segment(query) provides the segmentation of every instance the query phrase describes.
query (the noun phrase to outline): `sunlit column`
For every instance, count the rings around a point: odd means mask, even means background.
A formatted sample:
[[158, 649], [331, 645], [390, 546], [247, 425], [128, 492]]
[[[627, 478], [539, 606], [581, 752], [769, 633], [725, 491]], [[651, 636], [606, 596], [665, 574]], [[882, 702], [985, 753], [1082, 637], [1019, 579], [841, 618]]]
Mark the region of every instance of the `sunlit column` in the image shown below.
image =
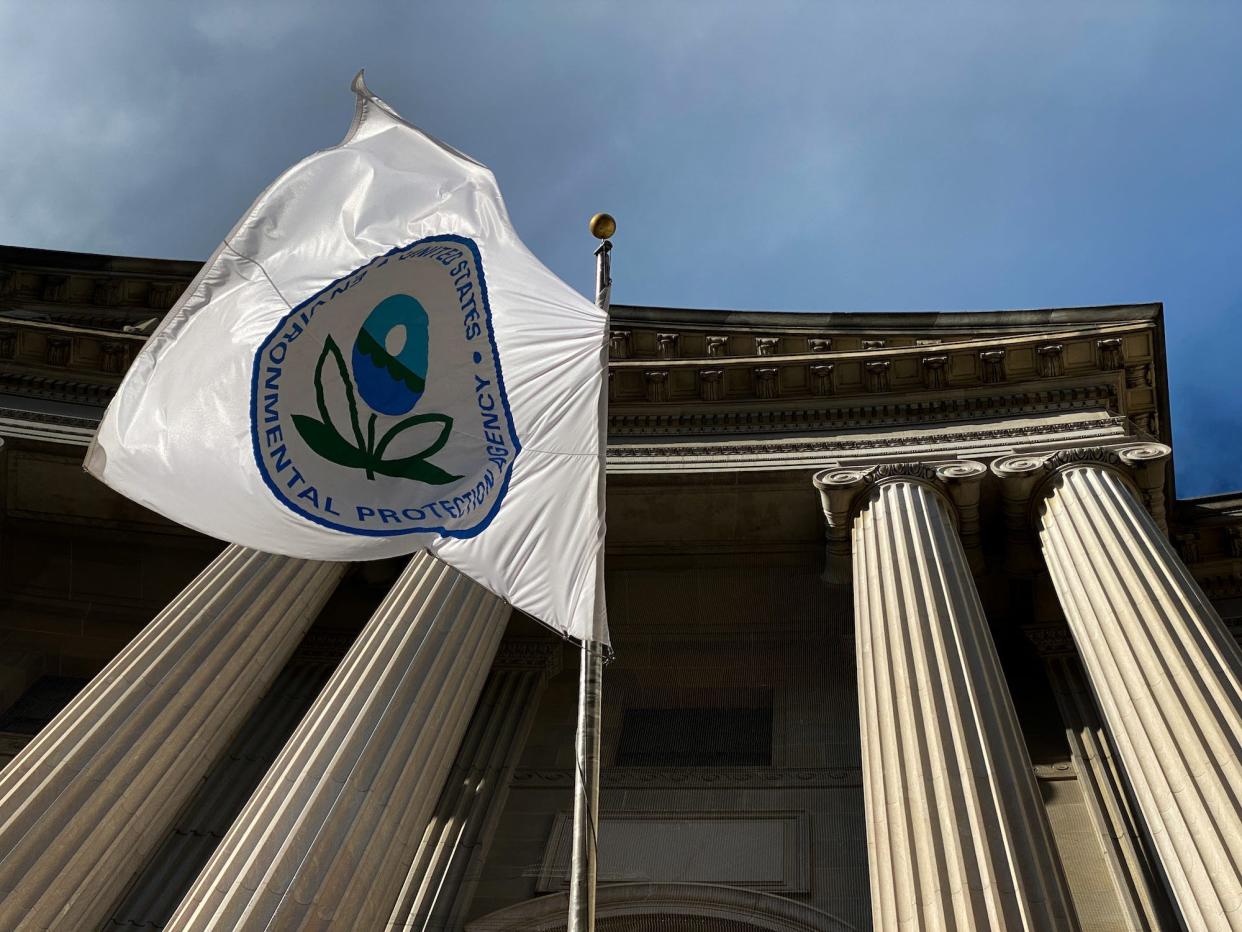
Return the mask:
[[0, 774], [0, 929], [99, 929], [132, 877], [160, 843], [180, 809], [284, 665], [341, 578], [346, 565], [293, 560], [231, 545], [129, 644]]
[[1133, 468], [1168, 457], [1168, 449], [1154, 444], [1123, 451], [1077, 451], [1049, 459], [1042, 467], [1052, 474], [1035, 493], [1039, 537], [1052, 580], [1106, 724], [1187, 928], [1208, 930], [1242, 929], [1242, 654], [1220, 618], [1137, 495], [1130, 476]]
[[502, 600], [428, 554], [415, 556], [357, 639], [209, 861], [167, 926], [169, 930], [381, 929], [390, 916], [447, 777], [502, 636], [510, 609]]
[[821, 472], [816, 478], [831, 523], [848, 522], [851, 529], [863, 774], [873, 912], [877, 930], [1065, 930], [1078, 928], [1036, 783], [964, 549], [956, 531], [951, 486], [978, 479], [986, 470], [979, 464], [959, 463], [938, 469], [919, 464]]

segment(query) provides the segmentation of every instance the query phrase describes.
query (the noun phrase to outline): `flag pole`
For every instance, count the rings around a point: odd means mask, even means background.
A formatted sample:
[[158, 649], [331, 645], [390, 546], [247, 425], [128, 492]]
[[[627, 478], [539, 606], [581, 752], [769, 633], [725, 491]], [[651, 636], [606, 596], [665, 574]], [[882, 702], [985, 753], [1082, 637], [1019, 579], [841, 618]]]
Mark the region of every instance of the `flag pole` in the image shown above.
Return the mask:
[[[594, 932], [598, 845], [597, 839], [599, 799], [600, 740], [604, 644], [584, 637], [581, 648], [577, 725], [575, 745], [576, 764], [572, 855], [570, 880], [568, 932]], [[611, 237], [617, 227], [611, 215], [600, 213], [591, 218], [590, 227], [591, 234], [602, 241], [596, 251], [596, 303], [605, 312], [609, 311], [611, 283], [610, 265]]]

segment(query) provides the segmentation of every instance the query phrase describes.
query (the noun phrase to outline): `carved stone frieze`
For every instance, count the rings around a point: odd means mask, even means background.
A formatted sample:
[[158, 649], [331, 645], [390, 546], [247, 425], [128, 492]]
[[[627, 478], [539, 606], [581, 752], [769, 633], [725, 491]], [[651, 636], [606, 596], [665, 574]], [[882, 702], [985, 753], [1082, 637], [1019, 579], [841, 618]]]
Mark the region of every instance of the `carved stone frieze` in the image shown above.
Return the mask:
[[723, 370], [719, 369], [703, 369], [698, 372], [699, 397], [704, 401], [712, 402], [721, 400], [722, 396]]
[[45, 358], [48, 365], [60, 367], [68, 366], [70, 362], [73, 342], [72, 337], [50, 336], [46, 340], [46, 347]]
[[[876, 440], [815, 439], [764, 443], [759, 449], [766, 453], [783, 454], [797, 454], [816, 453], [826, 457], [863, 453], [876, 447]], [[998, 428], [957, 433], [953, 438], [964, 443], [987, 443], [1004, 444], [1028, 438], [1045, 438], [1054, 439], [1062, 435], [1072, 435], [1076, 427], [1053, 423], [1015, 428]], [[700, 444], [689, 446], [678, 444], [678, 451], [688, 456], [727, 458], [731, 456], [747, 455], [753, 451], [753, 444], [742, 447], [724, 444]], [[608, 448], [609, 459], [633, 457], [654, 457], [667, 453], [666, 447], [625, 444]], [[931, 447], [944, 443], [944, 437], [938, 433], [904, 438], [902, 444], [913, 447]], [[1106, 426], [1119, 429], [1123, 426], [1123, 419], [1113, 418], [1101, 423]]]
[[986, 396], [947, 395], [928, 400], [871, 403], [816, 410], [804, 408], [702, 412], [684, 410], [674, 414], [613, 413], [609, 416], [609, 433], [618, 436], [642, 436], [710, 434], [785, 432], [791, 429], [828, 430], [876, 423], [925, 425], [929, 423], [969, 419], [1002, 417], [1027, 412], [1038, 413], [1089, 408], [1115, 409], [1116, 397], [1111, 386], [1103, 385]]
[[100, 346], [100, 368], [105, 372], [112, 374], [123, 374], [127, 369], [129, 362], [129, 345], [121, 342], [103, 342]]
[[649, 402], [667, 402], [669, 398], [669, 372], [665, 370], [646, 370], [644, 374], [646, 397]]
[[94, 287], [93, 298], [95, 304], [105, 306], [118, 306], [124, 301], [127, 289], [125, 280], [118, 278], [104, 278], [96, 281]]
[[1125, 366], [1126, 382], [1127, 388], [1133, 388], [1153, 387], [1152, 365], [1148, 363]]
[[1038, 375], [1043, 378], [1055, 378], [1063, 375], [1065, 370], [1064, 365], [1064, 343], [1051, 343], [1038, 346], [1036, 350], [1036, 360]]
[[[93, 405], [101, 408], [106, 406], [116, 392], [116, 385], [106, 385], [29, 373], [0, 372], [0, 387], [7, 391], [32, 397], [49, 398]], [[24, 413], [21, 418], [31, 419]]]
[[[1054, 343], [1033, 334], [985, 344], [978, 340], [944, 341], [918, 340], [916, 345], [892, 346], [893, 340], [860, 340], [867, 348], [864, 355], [855, 350], [834, 350], [843, 357], [822, 360], [837, 365], [836, 395], [910, 389], [910, 377], [924, 358], [946, 357], [945, 373], [957, 387], [999, 386], [1036, 377], [1051, 380], [1065, 377], [1069, 359], [1076, 359], [1077, 390], [1103, 391], [1115, 396], [1133, 391], [1134, 396], [1114, 401], [1114, 409], [1145, 410], [1153, 402], [1147, 389], [1108, 376], [1089, 388], [1080, 382], [1094, 370], [1098, 376], [1103, 371], [1099, 363], [1113, 364], [1113, 346], [1119, 354], [1123, 345], [1121, 336], [1098, 340], [1088, 334], [1066, 335]], [[754, 366], [757, 359], [771, 359], [774, 366], [801, 370], [796, 378], [780, 378], [788, 394], [814, 395], [805, 374], [809, 354], [834, 352], [832, 338], [800, 336], [809, 352], [781, 353], [789, 348], [792, 337], [711, 334], [698, 337], [705, 342], [689, 355], [675, 332], [646, 332], [645, 338], [656, 341], [657, 355], [673, 368], [695, 369], [703, 358], [730, 358], [737, 367]], [[621, 370], [641, 370], [644, 362], [620, 356], [614, 340], [612, 362]], [[1148, 378], [1142, 367], [1153, 365], [1146, 357], [1135, 358], [1130, 380]], [[1094, 366], [1084, 366], [1087, 348], [1093, 353]], [[888, 362], [893, 369], [886, 376], [878, 371]], [[930, 384], [938, 384], [938, 377], [933, 375]], [[740, 349], [743, 355], [728, 356]], [[623, 376], [625, 385], [632, 376]]]
[[891, 362], [883, 360], [864, 362], [865, 387], [868, 392], [887, 392], [890, 387], [890, 376]]
[[42, 279], [40, 293], [42, 300], [53, 302], [64, 301], [68, 296], [69, 279], [66, 275], [45, 274]]
[[779, 393], [779, 369], [774, 367], [756, 367], [753, 371], [755, 393], [758, 398], [768, 400], [776, 398]]
[[1006, 350], [989, 350], [978, 353], [981, 365], [981, 378], [983, 382], [992, 384], [1006, 381]]
[[947, 384], [946, 366], [948, 361], [948, 356], [944, 355], [924, 356], [921, 360], [921, 370], [924, 387], [930, 390], [940, 390], [945, 388]]
[[147, 296], [147, 303], [150, 308], [161, 310], [171, 308], [181, 290], [176, 283], [166, 282], [154, 282], [149, 285]]
[[1107, 338], [1096, 341], [1098, 360], [1097, 364], [1100, 368], [1106, 371], [1121, 369], [1124, 363], [1123, 352], [1123, 342], [1121, 338]]
[[13, 330], [4, 330], [0, 332], [0, 359], [12, 359], [16, 357], [17, 341], [17, 332]]
[[809, 370], [813, 393], [818, 396], [825, 396], [833, 394], [833, 364], [810, 365]]
[[632, 332], [628, 330], [610, 330], [609, 353], [611, 359], [626, 359], [632, 357]]

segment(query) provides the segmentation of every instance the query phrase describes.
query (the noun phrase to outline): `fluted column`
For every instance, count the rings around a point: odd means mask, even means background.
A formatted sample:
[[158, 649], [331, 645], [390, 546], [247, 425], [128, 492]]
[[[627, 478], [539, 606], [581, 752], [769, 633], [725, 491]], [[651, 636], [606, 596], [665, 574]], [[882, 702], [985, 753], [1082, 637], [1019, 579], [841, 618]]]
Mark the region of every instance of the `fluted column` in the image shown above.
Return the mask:
[[1148, 932], [1177, 928], [1177, 921], [1152, 852], [1144, 837], [1131, 798], [1080, 661], [1073, 650], [1070, 634], [1063, 626], [1049, 631], [1045, 628], [1039, 645], [1051, 687], [1060, 710], [1082, 793], [1118, 896], [1127, 929]]
[[1167, 448], [1152, 445], [1121, 451], [1087, 450], [1052, 458], [1043, 465], [1053, 474], [1036, 493], [1037, 523], [1044, 556], [1083, 663], [1186, 926], [1198, 930], [1242, 929], [1242, 654], [1221, 619], [1131, 487], [1128, 472], [1168, 456]]
[[1032, 770], [944, 487], [982, 475], [980, 464], [959, 463], [939, 470], [920, 465], [822, 473], [816, 477], [831, 521], [851, 512], [834, 493], [860, 487], [861, 508], [851, 523], [863, 770], [873, 913], [877, 930], [1061, 930], [1078, 928]]
[[546, 681], [558, 667], [561, 645], [552, 641], [515, 641], [503, 643], [450, 775], [425, 832], [389, 922], [388, 929], [446, 932], [463, 928], [465, 909], [482, 861], [482, 850], [503, 810], [509, 781], [521, 755]]
[[163, 838], [173, 818], [283, 666], [342, 576], [346, 565], [301, 561], [230, 546], [130, 643], [0, 774], [0, 929], [86, 929], [100, 927], [130, 879]]
[[509, 608], [503, 601], [428, 554], [417, 554], [374, 614], [213, 855], [167, 926], [168, 930], [381, 929], [389, 917], [454, 758], [504, 630]]

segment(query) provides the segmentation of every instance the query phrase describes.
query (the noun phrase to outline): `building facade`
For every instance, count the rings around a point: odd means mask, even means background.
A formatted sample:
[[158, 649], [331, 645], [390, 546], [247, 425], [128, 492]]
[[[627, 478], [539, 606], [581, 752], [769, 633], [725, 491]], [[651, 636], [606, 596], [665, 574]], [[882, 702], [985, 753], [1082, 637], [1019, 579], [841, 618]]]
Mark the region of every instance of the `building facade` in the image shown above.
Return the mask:
[[[609, 374], [608, 600], [616, 655], [605, 671], [598, 923], [600, 930], [1206, 930], [1242, 928], [1242, 656], [1234, 639], [1242, 616], [1242, 494], [1178, 500], [1159, 305], [991, 313], [829, 314], [748, 313], [614, 306]], [[277, 558], [203, 538], [122, 499], [81, 471], [84, 449], [112, 392], [151, 330], [197, 272], [195, 263], [0, 248], [0, 929], [265, 929], [558, 930], [566, 926], [578, 650], [427, 556], [349, 566]]]

